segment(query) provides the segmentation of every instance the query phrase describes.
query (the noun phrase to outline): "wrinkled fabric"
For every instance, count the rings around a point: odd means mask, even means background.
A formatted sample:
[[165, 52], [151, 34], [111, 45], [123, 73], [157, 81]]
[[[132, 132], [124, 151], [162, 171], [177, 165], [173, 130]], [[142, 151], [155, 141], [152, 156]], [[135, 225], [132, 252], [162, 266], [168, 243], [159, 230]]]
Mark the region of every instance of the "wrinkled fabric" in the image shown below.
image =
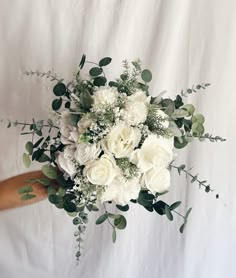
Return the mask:
[[[26, 70], [37, 70], [44, 72], [50, 70], [69, 81], [78, 67], [82, 54], [86, 53], [89, 61], [97, 61], [105, 56], [113, 57], [112, 64], [105, 68], [108, 79], [114, 79], [121, 71], [121, 63], [123, 59], [133, 60], [140, 57], [144, 68], [149, 68], [154, 76], [149, 88], [153, 96], [167, 89], [166, 96], [173, 97], [183, 89], [204, 82], [211, 82], [211, 87], [189, 96], [188, 100], [195, 104], [197, 111], [206, 115], [206, 128], [208, 132], [228, 138], [227, 143], [193, 142], [179, 155], [176, 164], [184, 163], [203, 180], [207, 179], [220, 195], [220, 200], [215, 200], [215, 194], [206, 193], [184, 176], [180, 177], [173, 171], [170, 192], [164, 199], [171, 203], [178, 200], [184, 201], [178, 211], [184, 214], [188, 207], [193, 207], [184, 235], [177, 232], [183, 220], [176, 215], [174, 221], [170, 222], [164, 217], [149, 212], [138, 206], [132, 205], [130, 211], [125, 213], [128, 223], [126, 230], [118, 232], [117, 241], [114, 245], [111, 239], [112, 230], [108, 223], [97, 227], [94, 222], [101, 213], [91, 213], [90, 220], [85, 238], [83, 254], [78, 267], [75, 260], [76, 244], [73, 234], [76, 229], [71, 218], [45, 201], [29, 206], [0, 212], [0, 278], [28, 278], [95, 278], [139, 278], [148, 277], [171, 278], [236, 278], [235, 261], [236, 239], [236, 208], [234, 200], [236, 194], [234, 174], [236, 149], [234, 145], [236, 141], [235, 121], [236, 29], [236, 2], [232, 0], [225, 1], [209, 0], [148, 0], [90, 0], [50, 0], [0, 0], [0, 118], [8, 118], [14, 120], [46, 119], [53, 98], [52, 89], [54, 82], [36, 76], [28, 77], [22, 73]], [[0, 125], [0, 180], [25, 172], [21, 157], [27, 137], [19, 136], [20, 128], [7, 129]], [[35, 163], [30, 170], [40, 168]]]

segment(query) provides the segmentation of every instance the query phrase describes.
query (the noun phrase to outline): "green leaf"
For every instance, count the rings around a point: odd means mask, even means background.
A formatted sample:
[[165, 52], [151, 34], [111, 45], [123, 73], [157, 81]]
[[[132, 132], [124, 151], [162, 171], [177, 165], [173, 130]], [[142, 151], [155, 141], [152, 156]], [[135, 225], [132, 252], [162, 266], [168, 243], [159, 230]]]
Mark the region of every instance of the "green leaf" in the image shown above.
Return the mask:
[[173, 216], [170, 209], [168, 205], [165, 205], [165, 209], [163, 210], [165, 210], [165, 214], [170, 221], [174, 220], [173, 219]]
[[32, 160], [38, 160], [43, 154], [45, 150], [43, 149], [39, 149], [35, 151], [32, 156]]
[[165, 206], [168, 205], [164, 202], [160, 200], [160, 201], [157, 202], [153, 204], [153, 207], [156, 212], [160, 215], [166, 214], [165, 213]]
[[141, 77], [143, 81], [148, 83], [149, 82], [152, 80], [152, 74], [148, 69], [144, 69], [141, 74]]
[[178, 127], [175, 122], [171, 121], [169, 123], [168, 129], [171, 133], [173, 136], [180, 137], [182, 136], [182, 132], [181, 131]]
[[175, 209], [181, 205], [181, 201], [178, 201], [176, 202], [171, 205], [170, 206], [169, 208], [170, 210], [174, 210]]
[[145, 207], [147, 207], [151, 205], [152, 205], [153, 201], [155, 197], [155, 196], [147, 192], [148, 191], [141, 190], [139, 194], [138, 200], [137, 200], [139, 204]]
[[118, 83], [113, 81], [110, 81], [109, 84], [110, 87], [118, 87]]
[[170, 99], [163, 99], [161, 102], [162, 107], [166, 108], [164, 110], [164, 112], [169, 116], [171, 116], [175, 110], [175, 105], [174, 101], [173, 101]]
[[30, 154], [28, 155], [32, 155], [33, 151], [33, 146], [32, 141], [31, 143], [30, 141], [26, 143], [25, 147], [26, 151]]
[[82, 57], [79, 65], [80, 69], [82, 69], [85, 63], [86, 59], [86, 55], [84, 53]]
[[21, 200], [29, 200], [34, 198], [37, 196], [34, 194], [26, 194], [21, 196]]
[[45, 165], [42, 167], [42, 171], [44, 175], [50, 179], [56, 179], [57, 177], [57, 172], [56, 168], [52, 167], [54, 166], [49, 165]]
[[116, 241], [116, 229], [114, 228], [113, 227], [112, 238], [113, 243], [117, 242]]
[[99, 66], [102, 67], [103, 67], [111, 63], [112, 59], [113, 58], [107, 57], [104, 58], [99, 61]]
[[40, 138], [33, 146], [33, 148], [37, 148], [44, 139], [44, 137]]
[[178, 149], [184, 148], [188, 143], [188, 142], [185, 137], [181, 136], [183, 137], [174, 137], [174, 147]]
[[52, 103], [52, 109], [55, 111], [59, 110], [62, 104], [62, 98], [58, 98], [60, 99], [54, 99]]
[[204, 130], [205, 130], [203, 125], [197, 122], [195, 123], [193, 123], [192, 127], [192, 131], [194, 136], [202, 136], [200, 135], [204, 134]]
[[61, 96], [65, 95], [67, 90], [65, 84], [61, 83], [59, 83], [55, 85], [53, 89], [53, 91], [56, 96]]
[[174, 102], [175, 104], [176, 109], [177, 109], [184, 105], [183, 100], [182, 102], [182, 97], [179, 95], [178, 94]]
[[37, 181], [45, 186], [49, 186], [51, 183], [51, 181], [49, 179], [45, 178], [41, 178], [37, 180]]
[[24, 153], [22, 157], [23, 162], [25, 166], [25, 167], [29, 168], [31, 164], [31, 160], [30, 159], [29, 154]]
[[123, 229], [125, 229], [127, 224], [126, 218], [122, 215], [120, 215], [120, 217], [115, 219], [114, 222], [115, 227], [122, 230]]
[[129, 209], [129, 205], [122, 206], [120, 205], [116, 205], [117, 208], [122, 211], [128, 211]]
[[50, 162], [51, 160], [48, 155], [47, 156], [44, 152], [40, 157], [40, 158], [36, 160], [41, 163], [47, 162]]
[[30, 193], [28, 192], [33, 192], [33, 188], [30, 186], [25, 186], [21, 187], [19, 190], [18, 188], [18, 193], [21, 194]]
[[120, 214], [116, 214], [108, 213], [108, 217], [114, 219], [116, 219], [120, 217]]
[[48, 196], [48, 200], [53, 204], [58, 204], [62, 202], [63, 200], [61, 197], [55, 194], [51, 194]]
[[189, 115], [193, 115], [195, 111], [195, 109], [194, 105], [190, 104], [185, 104], [182, 108], [182, 109], [186, 109], [188, 111]]
[[88, 91], [83, 91], [80, 95], [80, 103], [82, 108], [88, 110], [91, 108], [93, 101], [92, 97]]
[[203, 115], [201, 114], [195, 114], [192, 118], [192, 122], [194, 123], [203, 124], [205, 121], [205, 119]]
[[99, 67], [94, 67], [90, 69], [89, 74], [93, 77], [99, 76], [102, 72], [102, 69]]
[[73, 224], [76, 225], [83, 223], [82, 222], [80, 218], [76, 217], [73, 219]]
[[185, 117], [188, 117], [189, 115], [188, 111], [187, 111], [183, 109], [176, 109], [172, 115], [170, 116], [174, 119], [183, 118]]
[[185, 225], [187, 224], [183, 223], [180, 228], [180, 232], [183, 233], [185, 228]]
[[185, 222], [187, 222], [187, 220], [192, 210], [192, 208], [189, 208], [186, 213], [185, 218]]
[[105, 77], [101, 76], [99, 76], [95, 78], [93, 82], [94, 86], [99, 86], [97, 87], [101, 86], [105, 86], [106, 82], [107, 81]]
[[108, 219], [108, 214], [107, 213], [102, 215], [96, 220], [96, 224], [98, 225], [102, 223]]

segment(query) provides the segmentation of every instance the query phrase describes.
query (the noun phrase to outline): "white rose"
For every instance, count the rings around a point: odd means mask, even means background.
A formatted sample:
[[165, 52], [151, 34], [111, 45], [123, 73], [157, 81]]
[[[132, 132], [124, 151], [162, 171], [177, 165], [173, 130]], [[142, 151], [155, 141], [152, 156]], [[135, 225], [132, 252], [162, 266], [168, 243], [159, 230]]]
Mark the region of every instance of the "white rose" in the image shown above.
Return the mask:
[[111, 183], [118, 172], [118, 168], [113, 157], [107, 154], [104, 154], [100, 159], [89, 162], [85, 167], [83, 173], [88, 179], [92, 184], [99, 185], [107, 185]]
[[118, 123], [118, 124], [114, 126], [108, 134], [106, 140], [106, 148], [110, 153], [114, 154], [116, 158], [120, 158], [127, 157], [132, 153], [135, 147], [137, 147], [140, 141], [141, 137], [141, 133], [138, 128], [131, 127], [126, 125], [122, 123]]
[[85, 115], [85, 116], [82, 117], [79, 121], [77, 125], [78, 125], [78, 129], [79, 133], [83, 133], [91, 126], [93, 122], [89, 117]]
[[74, 177], [77, 172], [76, 165], [74, 157], [75, 150], [76, 150], [75, 146], [71, 145], [64, 147], [64, 151], [59, 153], [57, 157], [58, 168], [67, 174], [72, 178]]
[[94, 160], [98, 157], [101, 151], [100, 147], [99, 147], [95, 144], [85, 143], [81, 143], [77, 145], [77, 148], [75, 154], [75, 158], [77, 162], [81, 165], [84, 165], [88, 163], [89, 161]]
[[161, 137], [158, 138], [156, 135], [149, 135], [145, 140], [143, 144], [140, 149], [135, 150], [131, 155], [130, 160], [140, 168], [142, 172], [145, 172], [154, 167], [161, 169], [166, 168], [172, 160], [173, 158], [173, 137], [172, 139], [168, 139]]
[[141, 189], [141, 186], [138, 178], [133, 178], [132, 180], [128, 180], [123, 177], [123, 176], [120, 175], [115, 178], [113, 182], [105, 188], [105, 190], [100, 197], [101, 202], [112, 201], [113, 201], [117, 204], [124, 206], [124, 205], [128, 204], [131, 199], [136, 199], [138, 196]]
[[61, 142], [65, 145], [72, 144], [76, 142], [77, 142], [79, 136], [77, 128], [72, 126], [68, 124], [68, 120], [71, 115], [70, 112], [66, 111], [63, 111], [61, 115], [60, 123], [59, 125], [61, 136]]
[[103, 86], [105, 87], [100, 87], [94, 92], [93, 99], [93, 106], [96, 108], [98, 108], [104, 105], [111, 104], [111, 105], [115, 103], [117, 99], [118, 93], [117, 89], [114, 87], [109, 87]]
[[143, 187], [148, 189], [154, 194], [158, 192], [159, 193], [161, 193], [167, 190], [170, 186], [170, 174], [169, 170], [165, 169], [161, 169], [153, 168], [143, 174], [142, 178], [141, 183]]

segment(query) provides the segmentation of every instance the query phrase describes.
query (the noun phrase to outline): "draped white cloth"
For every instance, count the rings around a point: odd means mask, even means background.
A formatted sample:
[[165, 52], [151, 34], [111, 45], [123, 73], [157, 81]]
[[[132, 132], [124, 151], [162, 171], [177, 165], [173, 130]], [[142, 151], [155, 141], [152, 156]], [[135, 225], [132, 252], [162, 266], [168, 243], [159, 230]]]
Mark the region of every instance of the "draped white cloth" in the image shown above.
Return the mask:
[[[182, 222], [178, 217], [171, 223], [165, 218], [136, 206], [126, 213], [128, 222], [127, 230], [119, 232], [115, 246], [111, 240], [111, 230], [109, 225], [95, 226], [94, 222], [98, 214], [90, 214], [90, 222], [85, 238], [83, 255], [78, 267], [74, 257], [76, 244], [73, 235], [75, 227], [71, 222], [71, 218], [44, 201], [37, 204], [16, 209], [0, 212], [0, 278], [30, 277], [39, 278], [65, 278], [69, 277], [98, 278], [141, 278], [145, 277], [176, 278], [236, 278], [235, 262], [236, 238], [236, 208], [234, 200], [236, 193], [234, 176], [236, 151], [235, 110], [236, 97], [235, 93], [236, 59], [236, 1], [204, 0], [89, 0], [10, 0], [0, 0], [0, 118], [25, 120], [46, 118], [52, 97], [52, 82], [38, 77], [29, 78], [23, 75], [24, 70], [29, 69], [44, 71], [52, 70], [69, 81], [77, 68], [82, 54], [86, 53], [89, 60], [96, 61], [105, 56], [112, 56], [113, 62], [107, 69], [109, 77], [114, 78], [121, 70], [121, 61], [125, 58], [131, 60], [140, 57], [143, 61], [143, 65], [153, 71], [152, 94], [156, 95], [163, 90], [168, 90], [167, 96], [174, 96], [182, 89], [201, 82], [208, 82], [212, 84], [208, 90], [189, 96], [189, 101], [194, 103], [198, 111], [206, 115], [206, 127], [209, 133], [218, 134], [228, 139], [226, 143], [193, 142], [179, 155], [177, 163], [186, 163], [189, 167], [194, 166], [193, 172], [199, 173], [202, 179], [207, 179], [221, 196], [221, 200], [216, 200], [213, 194], [207, 194], [189, 181], [173, 172], [171, 192], [167, 198], [170, 203], [180, 199], [184, 202], [179, 211], [184, 213], [188, 207], [194, 207], [185, 234], [179, 234], [178, 229]], [[19, 129], [7, 129], [1, 125], [0, 180], [26, 171], [21, 161], [21, 155], [24, 150], [25, 137], [19, 135]]]

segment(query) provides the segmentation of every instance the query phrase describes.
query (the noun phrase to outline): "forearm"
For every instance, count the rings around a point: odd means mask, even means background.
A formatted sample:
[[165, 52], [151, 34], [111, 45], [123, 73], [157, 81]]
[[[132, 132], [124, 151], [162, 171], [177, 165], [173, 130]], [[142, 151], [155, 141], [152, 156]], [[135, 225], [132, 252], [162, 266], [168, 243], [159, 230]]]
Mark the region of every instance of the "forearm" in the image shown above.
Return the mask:
[[36, 172], [32, 172], [16, 176], [0, 182], [0, 210], [8, 209], [30, 204], [37, 202], [46, 198], [47, 196], [47, 191], [45, 187], [41, 184], [37, 182], [33, 184], [32, 185], [33, 191], [32, 193], [36, 195], [36, 197], [32, 199], [28, 200], [21, 200], [21, 196], [18, 192], [18, 189], [26, 185], [26, 181], [33, 178], [38, 179], [42, 177], [43, 177], [43, 175], [41, 171], [34, 171]]

